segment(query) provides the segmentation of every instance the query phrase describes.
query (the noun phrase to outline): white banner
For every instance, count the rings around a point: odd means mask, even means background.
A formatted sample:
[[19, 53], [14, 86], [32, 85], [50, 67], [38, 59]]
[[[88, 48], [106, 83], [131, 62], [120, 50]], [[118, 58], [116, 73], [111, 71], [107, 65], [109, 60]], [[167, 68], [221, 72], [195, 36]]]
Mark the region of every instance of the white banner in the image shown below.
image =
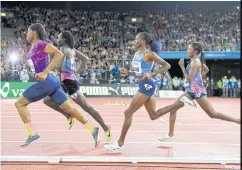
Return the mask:
[[172, 91], [166, 90], [160, 90], [159, 92], [160, 98], [177, 98], [183, 94], [185, 92], [177, 90]]
[[[88, 84], [90, 85], [80, 85], [80, 90], [84, 95], [86, 97], [133, 97], [137, 92], [139, 88], [138, 85], [126, 84], [104, 84], [92, 85]], [[158, 98], [159, 98], [159, 91], [156, 89], [154, 93], [154, 96]]]

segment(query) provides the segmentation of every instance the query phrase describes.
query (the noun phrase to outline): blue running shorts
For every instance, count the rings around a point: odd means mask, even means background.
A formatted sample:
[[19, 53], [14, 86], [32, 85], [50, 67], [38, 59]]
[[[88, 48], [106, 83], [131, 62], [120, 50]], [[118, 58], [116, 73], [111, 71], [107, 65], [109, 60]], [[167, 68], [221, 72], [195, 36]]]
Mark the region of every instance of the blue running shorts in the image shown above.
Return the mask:
[[48, 74], [46, 79], [42, 81], [39, 81], [35, 83], [28, 88], [23, 92], [23, 96], [30, 102], [35, 102], [40, 100], [48, 96], [57, 104], [60, 105], [67, 101], [67, 96], [60, 86], [60, 82], [59, 78], [50, 73], [51, 74]]
[[141, 80], [138, 82], [139, 88], [138, 92], [139, 91], [141, 93], [146, 95], [147, 96], [151, 97], [154, 93], [156, 89], [156, 86], [153, 80], [151, 79], [147, 80]]

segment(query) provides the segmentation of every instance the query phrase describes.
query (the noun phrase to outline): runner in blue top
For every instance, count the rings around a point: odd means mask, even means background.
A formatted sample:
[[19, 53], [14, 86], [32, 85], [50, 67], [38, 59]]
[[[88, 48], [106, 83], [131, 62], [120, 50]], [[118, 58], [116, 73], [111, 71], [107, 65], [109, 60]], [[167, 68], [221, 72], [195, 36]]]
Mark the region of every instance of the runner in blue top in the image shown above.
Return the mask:
[[[170, 69], [170, 64], [169, 64], [161, 58], [155, 53], [147, 50], [146, 45], [150, 43], [151, 39], [149, 34], [145, 32], [137, 34], [135, 41], [135, 46], [138, 50], [135, 54], [132, 61], [132, 68], [130, 72], [125, 68], [121, 68], [120, 72], [123, 73], [136, 76], [138, 79], [139, 90], [134, 97], [129, 107], [124, 111], [125, 118], [121, 134], [119, 138], [118, 142], [104, 145], [105, 149], [112, 151], [119, 150], [123, 147], [125, 138], [129, 128], [131, 126], [133, 114], [140, 108], [144, 105], [145, 106], [150, 117], [153, 120], [154, 117], [159, 114], [156, 111], [155, 99], [151, 97], [154, 93], [156, 88], [154, 82], [151, 78], [156, 75], [162, 72], [165, 72]], [[157, 71], [153, 71], [154, 62], [162, 66]]]
[[185, 86], [186, 92], [179, 97], [175, 102], [175, 103], [169, 106], [163, 107], [165, 108], [160, 109], [159, 113], [164, 115], [170, 112], [169, 130], [169, 134], [163, 137], [157, 139], [163, 142], [168, 142], [173, 141], [174, 137], [174, 131], [176, 116], [176, 112], [185, 105], [189, 105], [195, 107], [197, 106], [193, 100], [196, 100], [199, 105], [207, 115], [211, 118], [223, 120], [232, 122], [240, 124], [240, 119], [232, 117], [228, 114], [220, 113], [214, 110], [213, 106], [212, 106], [207, 97], [207, 93], [203, 83], [202, 77], [206, 75], [209, 71], [208, 67], [204, 64], [205, 62], [205, 54], [203, 51], [203, 47], [199, 42], [194, 42], [189, 45], [187, 52], [188, 56], [192, 59], [185, 69], [184, 63], [184, 59], [181, 59], [178, 64], [180, 65], [182, 71], [186, 81]]
[[[26, 127], [28, 131], [29, 135], [25, 143], [21, 147], [27, 146], [41, 137], [35, 132], [31, 120], [30, 113], [27, 107], [28, 104], [38, 101], [48, 96], [57, 104], [61, 106], [65, 111], [75, 117], [79, 121], [87, 127], [94, 137], [95, 143], [99, 143], [99, 128], [96, 128], [88, 122], [88, 119], [82, 115], [80, 111], [72, 107], [67, 98], [66, 94], [61, 88], [60, 84], [60, 80], [50, 72], [63, 58], [63, 54], [56, 48], [52, 45], [46, 42], [46, 34], [45, 29], [41, 24], [37, 23], [31, 25], [28, 29], [27, 37], [27, 41], [31, 43], [32, 45], [29, 53], [27, 62], [29, 63], [30, 69], [35, 75], [36, 82], [23, 92], [22, 96], [17, 100], [15, 104], [20, 116]], [[54, 57], [49, 65], [49, 55]]]

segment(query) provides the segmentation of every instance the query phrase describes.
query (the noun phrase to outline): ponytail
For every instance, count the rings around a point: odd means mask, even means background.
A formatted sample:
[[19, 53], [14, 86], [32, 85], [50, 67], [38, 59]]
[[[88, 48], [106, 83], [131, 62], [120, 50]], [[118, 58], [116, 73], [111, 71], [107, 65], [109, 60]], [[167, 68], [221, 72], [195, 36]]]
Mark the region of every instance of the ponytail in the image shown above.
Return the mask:
[[156, 52], [154, 53], [158, 54], [160, 50], [160, 47], [157, 41], [152, 41], [150, 45], [151, 51]]
[[39, 39], [43, 41], [48, 41], [47, 38], [47, 33], [45, 32], [41, 33], [43, 32], [39, 33], [38, 32]]
[[138, 34], [142, 40], [145, 40], [147, 46], [148, 45], [149, 45], [151, 49], [151, 51], [156, 52], [154, 53], [158, 54], [161, 48], [161, 46], [158, 41], [154, 40], [150, 34], [146, 32], [142, 32]]
[[202, 65], [201, 69], [202, 68], [201, 72], [203, 69], [203, 64], [205, 64], [205, 57], [204, 48], [202, 44], [198, 42], [193, 42], [191, 45], [194, 49], [195, 50], [197, 51], [197, 54], [200, 54], [200, 60]]
[[205, 64], [205, 54], [203, 50], [201, 53], [200, 59], [202, 66], [202, 70], [200, 71], [203, 71], [203, 64]]

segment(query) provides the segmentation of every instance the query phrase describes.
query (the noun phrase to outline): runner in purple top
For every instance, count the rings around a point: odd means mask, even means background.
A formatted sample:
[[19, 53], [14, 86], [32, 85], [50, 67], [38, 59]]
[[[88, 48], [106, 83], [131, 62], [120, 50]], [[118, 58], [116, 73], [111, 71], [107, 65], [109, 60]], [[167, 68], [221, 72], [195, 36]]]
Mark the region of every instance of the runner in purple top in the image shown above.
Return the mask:
[[[80, 111], [75, 108], [73, 108], [69, 102], [65, 93], [62, 89], [60, 85], [60, 80], [54, 75], [50, 73], [53, 68], [62, 60], [63, 54], [56, 48], [52, 45], [46, 42], [46, 35], [45, 28], [41, 24], [37, 23], [31, 25], [28, 30], [27, 37], [27, 41], [31, 43], [32, 45], [29, 53], [27, 62], [29, 63], [30, 69], [35, 75], [36, 82], [27, 89], [24, 92], [21, 97], [17, 100], [15, 104], [20, 116], [26, 127], [28, 131], [29, 135], [25, 143], [21, 147], [27, 146], [33, 142], [40, 138], [40, 137], [35, 131], [32, 124], [30, 114], [27, 105], [34, 102], [38, 101], [48, 96], [57, 104], [61, 106], [65, 111], [75, 117], [79, 121], [86, 126], [93, 136], [95, 141], [95, 148], [99, 143], [99, 128], [95, 127], [89, 123], [87, 118], [82, 115]], [[54, 57], [49, 65], [49, 55]]]

